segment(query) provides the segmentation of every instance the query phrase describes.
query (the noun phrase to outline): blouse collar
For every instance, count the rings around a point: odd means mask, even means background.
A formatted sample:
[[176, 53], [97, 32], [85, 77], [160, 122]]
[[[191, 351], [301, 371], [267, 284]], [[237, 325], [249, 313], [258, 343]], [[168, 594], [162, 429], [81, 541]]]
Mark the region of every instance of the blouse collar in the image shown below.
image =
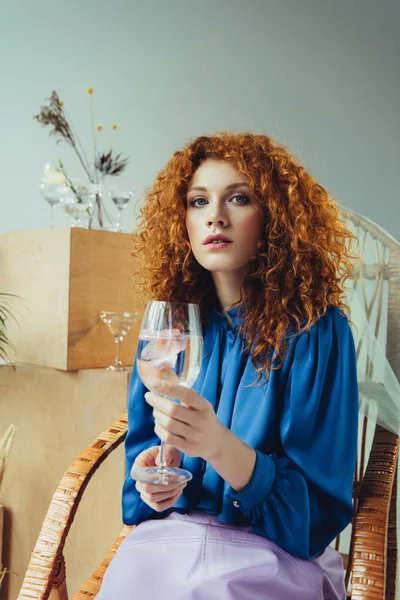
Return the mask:
[[227, 331], [237, 329], [239, 321], [239, 317], [243, 314], [242, 313], [238, 314], [240, 309], [242, 305], [239, 304], [233, 308], [225, 312], [221, 312], [214, 306], [212, 310], [213, 312], [213, 317], [217, 325]]

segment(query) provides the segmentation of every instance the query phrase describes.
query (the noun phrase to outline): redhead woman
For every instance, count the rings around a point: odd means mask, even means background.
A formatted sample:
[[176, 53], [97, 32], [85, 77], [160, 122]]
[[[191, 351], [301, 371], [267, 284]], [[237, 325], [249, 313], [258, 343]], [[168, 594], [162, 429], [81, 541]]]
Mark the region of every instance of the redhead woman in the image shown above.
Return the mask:
[[[358, 398], [356, 354], [343, 287], [353, 268], [352, 233], [345, 227], [334, 199], [283, 147], [264, 134], [224, 133], [198, 137], [173, 154], [145, 198], [134, 252], [143, 260], [139, 283], [146, 299], [199, 304], [204, 336], [204, 355], [201, 370], [192, 390], [167, 381], [151, 393], [140, 380], [135, 359], [129, 387], [128, 433], [126, 440], [126, 477], [122, 494], [123, 522], [135, 526], [120, 546], [106, 572], [98, 600], [346, 600], [342, 557], [330, 544], [352, 519], [352, 486], [357, 444]], [[160, 439], [166, 443], [168, 464], [189, 470], [194, 478], [186, 484], [155, 485], [132, 480], [131, 466], [155, 466], [159, 461]], [[166, 395], [182, 401], [173, 403]]]

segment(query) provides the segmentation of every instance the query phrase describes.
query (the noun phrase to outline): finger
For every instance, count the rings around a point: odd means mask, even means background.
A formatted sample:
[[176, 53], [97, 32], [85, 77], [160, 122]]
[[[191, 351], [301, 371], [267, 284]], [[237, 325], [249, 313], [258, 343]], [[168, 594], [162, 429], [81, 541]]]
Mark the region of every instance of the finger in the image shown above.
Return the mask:
[[[159, 464], [160, 456], [160, 446], [155, 446], [141, 452], [136, 458], [133, 464], [134, 467], [152, 467]], [[166, 461], [168, 465], [171, 464], [174, 466], [181, 462], [181, 456], [180, 451], [172, 446], [166, 445], [164, 449], [164, 456]]]
[[156, 420], [154, 430], [156, 434], [164, 443], [172, 445], [178, 449], [185, 453], [188, 448], [188, 440], [185, 438], [174, 434], [165, 429]]
[[155, 463], [158, 451], [158, 447], [157, 447], [151, 452], [146, 451], [143, 453], [138, 455], [135, 460], [133, 466], [138, 467], [152, 467], [157, 463]]
[[194, 411], [189, 407], [181, 405], [168, 398], [163, 397], [151, 392], [146, 392], [144, 396], [147, 403], [165, 415], [176, 419], [187, 424], [191, 424], [195, 418]]
[[178, 494], [171, 498], [163, 501], [159, 503], [149, 503], [148, 505], [152, 508], [157, 512], [161, 512], [175, 505], [177, 501], [181, 495], [182, 492], [179, 492]]
[[205, 399], [198, 394], [193, 389], [178, 385], [169, 381], [159, 379], [160, 387], [152, 386], [156, 394], [159, 393], [182, 401], [185, 405], [195, 409], [199, 409], [200, 410], [206, 401]]
[[135, 486], [137, 490], [141, 493], [151, 494], [162, 493], [174, 491], [183, 484], [177, 484], [177, 482], [172, 483], [165, 485], [159, 484], [153, 484], [145, 482], [137, 481]]
[[142, 499], [145, 503], [151, 503], [158, 504], [166, 500], [173, 498], [178, 495], [180, 495], [183, 490], [186, 486], [185, 484], [179, 487], [172, 491], [161, 493], [154, 494], [150, 494], [143, 492], [140, 495]]
[[[182, 459], [181, 452], [177, 449], [172, 446], [164, 445], [164, 457], [167, 465], [172, 467], [179, 466]], [[155, 460], [156, 464], [158, 465], [160, 461], [161, 448], [159, 445], [159, 451]]]
[[163, 426], [163, 428], [175, 434], [185, 438], [189, 437], [192, 428], [187, 424], [175, 419], [165, 415], [161, 412], [154, 408], [153, 413], [155, 420]]

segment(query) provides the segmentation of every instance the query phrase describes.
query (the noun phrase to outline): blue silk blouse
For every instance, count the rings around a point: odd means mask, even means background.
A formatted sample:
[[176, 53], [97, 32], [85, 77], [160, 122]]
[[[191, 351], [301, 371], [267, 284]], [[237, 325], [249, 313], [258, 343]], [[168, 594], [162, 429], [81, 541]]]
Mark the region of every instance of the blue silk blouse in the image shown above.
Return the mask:
[[249, 357], [243, 354], [244, 344], [238, 333], [243, 307], [239, 306], [227, 312], [233, 321], [231, 326], [224, 314], [214, 309], [204, 332], [204, 358], [199, 376], [193, 387], [202, 396], [211, 402], [220, 421], [242, 440], [256, 450], [256, 462], [252, 476], [246, 487], [239, 492], [230, 487], [205, 460], [182, 455], [182, 467], [192, 472], [193, 476], [175, 506], [160, 513], [156, 512], [142, 501], [129, 473], [137, 455], [145, 449], [160, 443], [154, 432], [152, 409], [143, 398], [147, 389], [138, 377], [135, 360], [129, 385], [128, 406], [128, 431], [125, 443], [126, 461], [126, 476], [122, 494], [123, 522], [131, 526], [149, 518], [162, 518], [171, 512], [206, 511], [224, 522], [251, 526], [254, 533], [271, 540], [288, 553], [304, 559], [311, 559], [321, 554], [334, 538], [347, 526], [353, 516], [352, 489], [357, 447], [358, 411], [358, 392], [355, 344], [347, 317], [332, 305], [308, 332], [288, 336], [288, 352], [281, 368], [272, 372], [266, 385], [252, 385], [258, 377]]

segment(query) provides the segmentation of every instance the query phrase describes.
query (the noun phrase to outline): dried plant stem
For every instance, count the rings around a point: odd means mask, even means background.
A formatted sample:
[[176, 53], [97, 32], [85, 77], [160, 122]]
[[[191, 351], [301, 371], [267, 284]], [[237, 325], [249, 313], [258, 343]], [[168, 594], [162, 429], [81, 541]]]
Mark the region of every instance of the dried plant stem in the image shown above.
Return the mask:
[[59, 157], [58, 161], [60, 169], [66, 180], [70, 188], [77, 198], [78, 198], [77, 191], [75, 187], [70, 179], [67, 175], [64, 169], [64, 166], [60, 158]]
[[13, 571], [8, 570], [0, 561], [0, 588], [5, 576], [7, 573], [15, 575], [17, 575], [17, 573]]
[[[97, 207], [97, 211], [98, 213], [97, 215], [98, 221], [101, 227], [103, 226], [102, 207], [101, 198], [99, 193], [96, 193], [96, 198], [95, 203]], [[91, 215], [90, 224], [91, 224], [92, 217]]]
[[0, 441], [0, 489], [4, 474], [8, 457], [14, 438], [16, 429], [15, 425], [11, 424], [3, 436]]
[[75, 151], [82, 166], [90, 182], [93, 183], [93, 179], [86, 165], [77, 145], [71, 130], [71, 132], [67, 133], [64, 137], [70, 144]]
[[81, 164], [85, 171], [88, 178], [91, 183], [94, 183], [93, 178], [90, 173], [88, 169], [85, 164], [83, 159], [75, 142], [76, 141], [71, 138], [71, 143], [81, 163]]
[[[90, 94], [89, 101], [89, 105], [91, 122], [92, 134], [94, 153], [94, 164], [96, 164], [97, 151], [96, 136], [94, 122], [94, 118], [92, 101], [92, 97]], [[96, 181], [97, 184], [98, 182], [98, 178], [97, 169], [95, 169], [94, 174], [94, 178]], [[99, 213], [100, 215], [100, 210]]]
[[6, 305], [7, 301], [11, 298], [20, 298], [14, 294], [2, 293], [0, 291], [0, 354], [0, 358], [7, 361], [7, 351], [6, 346], [9, 349], [14, 349], [13, 345], [8, 338], [6, 331], [7, 324], [7, 320], [13, 320], [16, 324], [17, 322], [15, 317]]
[[70, 128], [73, 133], [73, 137], [76, 139], [75, 146], [73, 143], [73, 147], [76, 151], [79, 143], [79, 145], [82, 156], [82, 160], [84, 159], [85, 163], [87, 167], [86, 172], [89, 172], [90, 170], [89, 166], [89, 162], [82, 143], [81, 142], [76, 129], [73, 123], [70, 119], [68, 119], [69, 125], [70, 123]]

